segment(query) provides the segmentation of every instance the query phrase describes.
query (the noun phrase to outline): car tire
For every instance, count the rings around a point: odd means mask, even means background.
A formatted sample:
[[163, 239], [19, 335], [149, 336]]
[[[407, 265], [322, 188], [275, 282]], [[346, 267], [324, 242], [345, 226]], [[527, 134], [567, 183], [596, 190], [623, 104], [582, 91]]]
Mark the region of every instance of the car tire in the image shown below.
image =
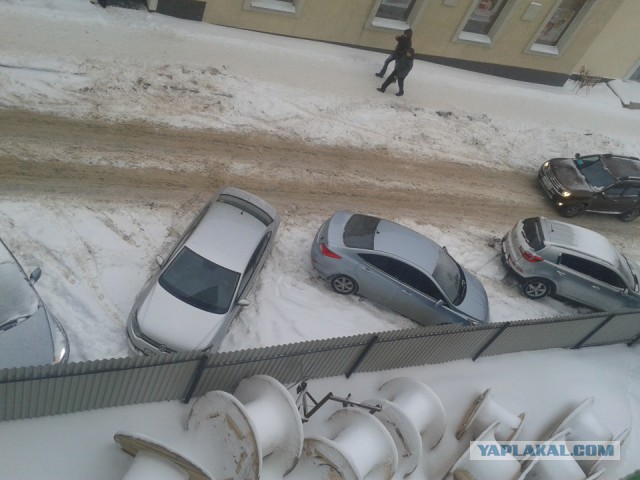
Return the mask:
[[549, 281], [544, 279], [538, 278], [531, 278], [524, 281], [520, 286], [522, 292], [525, 297], [535, 300], [541, 299], [554, 292], [554, 285]]
[[639, 216], [640, 216], [640, 207], [636, 207], [632, 209], [625, 212], [621, 214], [619, 218], [624, 222], [629, 222], [635, 219]]
[[584, 212], [586, 205], [578, 203], [579, 204], [574, 204], [565, 206], [560, 209], [560, 214], [564, 217], [569, 218], [574, 217]]
[[358, 285], [356, 281], [350, 277], [345, 275], [340, 274], [331, 278], [330, 283], [333, 290], [337, 293], [343, 295], [348, 295], [353, 294], [357, 291]]

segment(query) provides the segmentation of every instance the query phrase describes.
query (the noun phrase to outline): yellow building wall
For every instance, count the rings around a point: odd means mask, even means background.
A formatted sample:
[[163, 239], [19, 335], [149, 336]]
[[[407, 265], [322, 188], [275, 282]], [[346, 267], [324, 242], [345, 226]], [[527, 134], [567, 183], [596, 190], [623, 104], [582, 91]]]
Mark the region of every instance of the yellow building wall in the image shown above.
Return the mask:
[[[624, 42], [626, 37], [614, 23], [619, 22], [626, 26], [632, 22], [630, 16], [634, 14], [637, 23], [640, 0], [596, 0], [587, 17], [562, 53], [557, 56], [530, 53], [528, 48], [549, 15], [557, 0], [535, 0], [542, 6], [534, 21], [521, 20], [532, 0], [511, 0], [513, 7], [491, 46], [459, 41], [456, 36], [474, 0], [458, 0], [455, 6], [447, 6], [443, 0], [428, 0], [418, 19], [411, 25], [414, 31], [413, 45], [418, 55], [431, 56], [569, 74], [579, 69], [579, 64], [589, 61], [602, 66], [602, 74], [616, 65], [616, 59], [610, 59], [609, 65], [605, 65], [606, 48], [590, 48], [602, 30], [603, 40]], [[394, 37], [400, 31], [371, 27], [368, 23], [377, 0], [305, 0], [299, 16], [279, 14], [275, 12], [244, 10], [244, 0], [207, 0], [203, 21], [210, 23], [264, 32], [376, 49], [391, 50], [395, 44]], [[622, 5], [624, 12], [617, 12]]]
[[592, 45], [578, 62], [577, 70], [583, 66], [589, 71], [590, 75], [614, 78], [623, 78], [629, 73], [630, 69], [640, 61], [640, 0], [625, 0], [623, 4], [615, 13], [610, 23], [604, 27]]

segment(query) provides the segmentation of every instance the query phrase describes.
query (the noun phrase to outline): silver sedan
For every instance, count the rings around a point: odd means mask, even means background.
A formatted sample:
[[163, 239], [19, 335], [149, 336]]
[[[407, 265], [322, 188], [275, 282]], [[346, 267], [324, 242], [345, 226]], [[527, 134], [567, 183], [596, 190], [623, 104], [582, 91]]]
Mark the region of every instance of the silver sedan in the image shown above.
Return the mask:
[[137, 299], [127, 321], [127, 336], [130, 349], [136, 353], [148, 355], [178, 351], [217, 351], [239, 309], [249, 304], [246, 298], [272, 248], [280, 220], [277, 210], [256, 196], [232, 186], [221, 190], [207, 203], [188, 227], [166, 261], [158, 257], [159, 269], [146, 284]]
[[340, 210], [321, 226], [311, 247], [311, 258], [313, 266], [320, 275], [329, 281], [334, 291], [344, 295], [356, 293], [424, 325], [447, 323], [476, 324], [489, 322], [488, 299], [484, 287], [474, 275], [456, 262], [445, 249], [426, 237], [401, 225], [375, 217]]

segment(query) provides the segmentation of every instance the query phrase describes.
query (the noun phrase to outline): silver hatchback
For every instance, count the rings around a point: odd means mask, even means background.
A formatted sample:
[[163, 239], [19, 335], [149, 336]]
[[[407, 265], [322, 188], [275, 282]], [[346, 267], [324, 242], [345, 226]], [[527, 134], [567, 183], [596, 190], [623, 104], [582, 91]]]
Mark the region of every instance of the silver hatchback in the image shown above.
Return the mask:
[[608, 239], [596, 232], [577, 226], [540, 217], [534, 217], [520, 220], [511, 231], [506, 234], [502, 242], [502, 256], [504, 264], [519, 280], [523, 294], [532, 299], [539, 299], [551, 294], [577, 302], [598, 310], [610, 311], [611, 310], [640, 307], [640, 289], [638, 281], [640, 274], [640, 267], [617, 250]]
[[328, 279], [333, 290], [340, 294], [358, 294], [395, 311], [422, 325], [446, 323], [475, 324], [489, 322], [489, 310], [487, 294], [483, 286], [475, 276], [456, 262], [445, 249], [426, 237], [404, 226], [375, 217], [340, 210], [323, 224], [317, 233], [311, 249], [312, 265], [323, 278]]

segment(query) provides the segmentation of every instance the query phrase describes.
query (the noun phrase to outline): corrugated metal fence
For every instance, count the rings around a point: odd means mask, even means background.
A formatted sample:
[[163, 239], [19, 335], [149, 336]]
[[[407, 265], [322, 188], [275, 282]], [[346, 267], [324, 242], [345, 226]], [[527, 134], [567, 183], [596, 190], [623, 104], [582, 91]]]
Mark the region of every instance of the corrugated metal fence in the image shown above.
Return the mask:
[[516, 352], [556, 348], [574, 348], [621, 343], [631, 346], [640, 339], [640, 309], [611, 313], [597, 313], [581, 316], [507, 322], [473, 327], [446, 325], [366, 334], [239, 351], [208, 354], [197, 352], [178, 353], [164, 356], [111, 359], [59, 365], [0, 370], [0, 420], [21, 419], [139, 403], [173, 400], [186, 401], [212, 390], [233, 391], [241, 379], [257, 374], [270, 375], [284, 384], [294, 383], [302, 380], [423, 365]]

